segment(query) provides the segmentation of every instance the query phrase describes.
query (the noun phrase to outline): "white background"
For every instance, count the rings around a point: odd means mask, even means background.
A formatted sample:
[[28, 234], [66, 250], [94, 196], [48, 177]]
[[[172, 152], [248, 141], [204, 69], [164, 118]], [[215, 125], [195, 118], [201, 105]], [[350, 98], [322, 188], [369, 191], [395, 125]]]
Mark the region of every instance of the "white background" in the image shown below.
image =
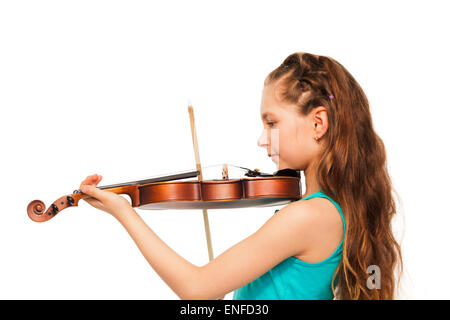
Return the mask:
[[[72, 192], [88, 174], [98, 173], [104, 176], [101, 185], [122, 182], [195, 168], [186, 101], [191, 100], [194, 108], [202, 166], [227, 163], [273, 172], [275, 168], [265, 151], [255, 145], [263, 126], [258, 118], [263, 78], [293, 52], [302, 51], [333, 57], [347, 68], [362, 86], [369, 99], [376, 132], [381, 136], [387, 149], [388, 165], [394, 186], [402, 200], [394, 227], [403, 248], [405, 272], [400, 299], [448, 299], [449, 233], [448, 179], [449, 55], [447, 38], [450, 27], [444, 1], [375, 1], [371, 4], [359, 1], [223, 1], [167, 1], [157, 4], [146, 1], [0, 1], [0, 125], [1, 141], [0, 299], [178, 299], [147, 263], [124, 229], [114, 218], [82, 201], [78, 208], [67, 209], [49, 222], [38, 224], [29, 220], [25, 208], [32, 199], [41, 199], [48, 205], [61, 196]], [[192, 263], [202, 265], [208, 261], [201, 211], [147, 211], [136, 209], [149, 225], [170, 247]], [[273, 213], [274, 207], [261, 209], [210, 210], [209, 215], [215, 256], [257, 230]]]

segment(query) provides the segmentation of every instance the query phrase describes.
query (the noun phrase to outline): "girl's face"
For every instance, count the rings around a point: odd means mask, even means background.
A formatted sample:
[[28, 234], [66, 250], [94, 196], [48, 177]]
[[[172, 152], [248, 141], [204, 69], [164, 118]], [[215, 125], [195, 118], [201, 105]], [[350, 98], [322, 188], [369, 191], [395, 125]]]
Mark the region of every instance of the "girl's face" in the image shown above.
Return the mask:
[[324, 125], [323, 117], [326, 117], [326, 109], [323, 107], [318, 107], [312, 110], [308, 116], [302, 116], [297, 110], [298, 106], [286, 103], [280, 100], [279, 89], [275, 84], [266, 85], [263, 90], [261, 106], [261, 117], [264, 127], [263, 131], [258, 140], [258, 146], [266, 148], [268, 154], [277, 165], [278, 170], [288, 168], [298, 170], [305, 170], [313, 161], [318, 155], [320, 151], [320, 142], [316, 141], [315, 137], [319, 138], [325, 133], [326, 129]]

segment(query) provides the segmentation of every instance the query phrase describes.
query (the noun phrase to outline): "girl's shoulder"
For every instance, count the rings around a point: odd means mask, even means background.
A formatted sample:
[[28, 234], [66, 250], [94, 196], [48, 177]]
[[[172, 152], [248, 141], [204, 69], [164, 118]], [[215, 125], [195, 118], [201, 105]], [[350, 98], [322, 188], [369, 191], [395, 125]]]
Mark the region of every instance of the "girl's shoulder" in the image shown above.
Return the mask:
[[342, 220], [339, 211], [335, 205], [327, 198], [319, 197], [312, 198], [306, 199], [292, 202], [283, 208], [282, 210], [288, 211], [292, 215], [302, 215], [311, 216], [312, 219], [320, 222], [333, 224], [342, 225]]
[[289, 216], [293, 226], [298, 225], [293, 221], [298, 221], [299, 227], [304, 231], [306, 228], [308, 231], [305, 239], [308, 241], [306, 249], [310, 249], [314, 250], [319, 246], [325, 246], [330, 243], [332, 248], [336, 242], [338, 245], [344, 234], [344, 229], [343, 222], [338, 209], [329, 199], [320, 197], [316, 197], [308, 199], [294, 202], [289, 204], [277, 213], [283, 212]]

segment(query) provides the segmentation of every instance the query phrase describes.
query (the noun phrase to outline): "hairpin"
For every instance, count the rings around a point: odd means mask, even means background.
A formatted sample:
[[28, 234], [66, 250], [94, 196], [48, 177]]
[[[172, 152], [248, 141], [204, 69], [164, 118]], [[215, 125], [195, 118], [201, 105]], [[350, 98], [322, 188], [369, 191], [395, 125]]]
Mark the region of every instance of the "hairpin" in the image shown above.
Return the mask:
[[330, 100], [334, 98], [333, 94], [332, 96], [331, 94], [329, 97]]

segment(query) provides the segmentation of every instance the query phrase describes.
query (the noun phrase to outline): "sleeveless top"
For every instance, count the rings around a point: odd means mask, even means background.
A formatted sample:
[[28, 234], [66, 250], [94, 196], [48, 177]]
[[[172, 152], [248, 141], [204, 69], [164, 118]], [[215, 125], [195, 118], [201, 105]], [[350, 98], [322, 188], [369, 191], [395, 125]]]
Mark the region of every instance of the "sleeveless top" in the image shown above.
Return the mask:
[[[253, 281], [234, 291], [233, 300], [329, 300], [333, 299], [333, 294], [331, 284], [332, 279], [335, 271], [342, 259], [342, 247], [345, 236], [346, 224], [341, 208], [334, 200], [320, 190], [317, 192], [297, 201], [299, 201], [317, 197], [329, 199], [335, 205], [339, 212], [343, 221], [344, 231], [344, 237], [335, 251], [328, 258], [316, 263], [305, 262], [293, 256], [286, 259]], [[338, 275], [336, 276], [334, 285], [336, 287]]]

